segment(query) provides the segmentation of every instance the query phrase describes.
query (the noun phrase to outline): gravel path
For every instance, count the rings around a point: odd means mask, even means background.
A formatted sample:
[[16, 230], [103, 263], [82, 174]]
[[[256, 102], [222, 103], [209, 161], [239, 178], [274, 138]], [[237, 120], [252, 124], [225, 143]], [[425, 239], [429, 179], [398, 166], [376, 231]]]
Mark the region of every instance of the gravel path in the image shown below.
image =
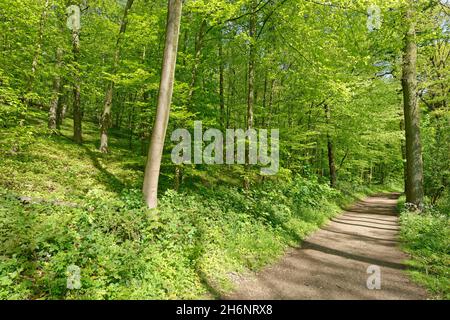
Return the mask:
[[[427, 294], [425, 290], [411, 282], [406, 273], [404, 263], [408, 256], [400, 250], [397, 238], [399, 229], [398, 218], [396, 212], [396, 205], [398, 194], [390, 194], [371, 197], [359, 202], [338, 217], [334, 218], [320, 230], [315, 233], [304, 241], [300, 248], [291, 250], [277, 263], [268, 267], [252, 277], [239, 281], [235, 292], [225, 298], [229, 299], [427, 299]], [[367, 281], [372, 274], [367, 273], [369, 266], [378, 266], [381, 274], [380, 289], [368, 290]], [[372, 279], [371, 283], [376, 285], [376, 281]]]

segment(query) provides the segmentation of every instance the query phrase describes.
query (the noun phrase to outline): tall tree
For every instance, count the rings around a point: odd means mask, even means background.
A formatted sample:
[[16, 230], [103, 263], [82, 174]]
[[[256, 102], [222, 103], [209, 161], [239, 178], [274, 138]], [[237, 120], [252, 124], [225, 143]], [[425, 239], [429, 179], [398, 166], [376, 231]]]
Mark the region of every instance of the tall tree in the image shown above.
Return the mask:
[[222, 128], [225, 128], [225, 111], [224, 80], [224, 59], [223, 46], [222, 31], [221, 29], [220, 34], [221, 36], [219, 42], [219, 96], [220, 103], [219, 116], [219, 121]]
[[28, 82], [28, 92], [31, 92], [33, 89], [34, 81], [36, 76], [36, 72], [39, 62], [40, 57], [42, 53], [42, 47], [44, 39], [44, 35], [46, 20], [47, 20], [49, 4], [49, 0], [45, 0], [44, 6], [42, 10], [41, 16], [39, 22], [38, 36], [33, 58], [32, 65], [31, 73]]
[[68, 9], [69, 19], [68, 21], [72, 31], [72, 42], [73, 64], [73, 89], [73, 119], [74, 141], [79, 144], [83, 143], [82, 142], [82, 123], [83, 111], [81, 105], [81, 81], [79, 60], [80, 56], [80, 17], [81, 13], [80, 8], [76, 5], [71, 5]]
[[[332, 188], [336, 188], [337, 176], [337, 174], [335, 162], [335, 156], [334, 147], [331, 135], [330, 136], [329, 128], [327, 128], [327, 142], [328, 158], [330, 177], [330, 185]], [[325, 104], [326, 123], [329, 127], [331, 120], [331, 112], [329, 104]]]
[[[104, 107], [101, 119], [101, 131], [100, 148], [99, 148], [102, 153], [108, 153], [108, 130], [111, 125], [111, 109], [113, 100], [114, 86], [114, 81], [112, 78], [108, 83], [105, 95]], [[128, 22], [128, 14], [133, 4], [134, 0], [128, 0], [125, 7], [123, 16], [120, 27], [119, 34], [117, 38], [114, 56], [113, 61], [113, 66], [111, 76], [115, 76], [116, 75], [120, 59], [120, 45], [123, 37], [125, 33]]]
[[248, 77], [247, 100], [247, 129], [251, 129], [253, 127], [254, 107], [255, 90], [254, 86], [255, 76], [255, 52], [256, 30], [256, 20], [257, 12], [256, 14], [257, 0], [252, 0], [250, 9], [251, 11], [250, 15], [249, 28], [249, 34], [250, 40], [249, 49], [248, 72]]
[[53, 130], [57, 128], [57, 111], [60, 98], [61, 86], [61, 74], [62, 62], [63, 50], [59, 46], [56, 50], [56, 73], [53, 82], [53, 94], [52, 99], [50, 104], [48, 120], [48, 128]]
[[179, 34], [180, 30], [182, 6], [182, 0], [168, 0], [168, 7], [166, 31], [166, 36], [160, 83], [158, 103], [155, 120], [152, 133], [147, 163], [144, 176], [143, 192], [145, 202], [149, 208], [157, 208], [157, 199], [158, 185], [162, 155], [167, 127], [169, 118], [170, 108], [172, 98], [177, 55]]
[[[256, 56], [255, 49], [256, 34], [257, 22], [257, 15], [256, 11], [257, 5], [257, 0], [252, 0], [250, 8], [249, 31], [249, 49], [247, 82], [247, 123], [246, 125], [248, 130], [252, 129], [254, 124], [254, 114], [255, 92], [255, 60]], [[248, 148], [246, 148], [246, 154], [247, 172], [249, 169], [250, 141], [248, 141]], [[249, 177], [245, 176], [244, 179], [244, 187], [247, 191], [250, 186], [249, 181]]]
[[201, 23], [195, 43], [195, 47], [194, 62], [191, 74], [191, 80], [189, 86], [188, 96], [187, 101], [188, 99], [188, 103], [190, 106], [193, 96], [196, 82], [201, 60], [201, 54], [204, 42], [204, 38], [206, 34], [207, 21], [204, 18]]
[[402, 81], [405, 126], [406, 150], [406, 201], [415, 205], [421, 210], [423, 203], [424, 192], [423, 187], [423, 171], [422, 148], [420, 133], [420, 120], [419, 107], [417, 99], [417, 51], [414, 10], [411, 4], [407, 9], [404, 17], [407, 28], [404, 40], [403, 60]]

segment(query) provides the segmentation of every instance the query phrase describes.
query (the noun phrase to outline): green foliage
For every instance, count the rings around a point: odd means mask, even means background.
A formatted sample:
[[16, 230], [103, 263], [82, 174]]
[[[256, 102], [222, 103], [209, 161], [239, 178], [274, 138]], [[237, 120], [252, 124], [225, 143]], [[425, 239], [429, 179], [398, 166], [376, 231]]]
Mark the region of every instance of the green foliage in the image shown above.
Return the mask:
[[[98, 153], [92, 143], [96, 136], [95, 127], [86, 126], [86, 146], [79, 147], [63, 136], [52, 136], [37, 132], [32, 143], [12, 154], [4, 150], [0, 162], [0, 299], [162, 299], [215, 297], [231, 289], [236, 274], [258, 269], [279, 257], [288, 246], [294, 246], [340, 209], [336, 204], [354, 200], [350, 194], [344, 194], [330, 188], [325, 184], [298, 176], [290, 176], [285, 182], [268, 180], [247, 192], [230, 184], [211, 188], [202, 184], [191, 185], [178, 193], [168, 189], [161, 198], [158, 211], [148, 211], [142, 204], [139, 179], [145, 159], [139, 156], [125, 160], [122, 152], [128, 152], [126, 143], [113, 154], [105, 156]], [[73, 264], [81, 268], [81, 290], [68, 290], [66, 286], [68, 266]], [[45, 124], [45, 114], [34, 113], [32, 121]], [[125, 139], [113, 136], [116, 146], [120, 146]], [[62, 133], [70, 133], [67, 120], [63, 125]], [[13, 133], [4, 131], [6, 137]]]
[[450, 190], [450, 136], [448, 133], [450, 130], [450, 112], [444, 109], [431, 112], [424, 117], [423, 125], [424, 149], [424, 185], [426, 194], [430, 197], [432, 205], [438, 204], [440, 199], [446, 196]]
[[[288, 245], [294, 245], [349, 202], [386, 184], [395, 186], [402, 183], [403, 163], [400, 145], [402, 141], [400, 79], [402, 39], [405, 31], [400, 19], [405, 1], [391, 2], [376, 0], [384, 15], [381, 30], [367, 32], [367, 3], [347, 0], [334, 7], [313, 1], [258, 1], [256, 14], [257, 36], [250, 36], [248, 28], [252, 0], [214, 0], [185, 2], [168, 134], [175, 128], [191, 128], [194, 120], [202, 120], [205, 128], [246, 128], [247, 122], [249, 48], [254, 47], [254, 128], [280, 128], [280, 173], [275, 177], [261, 178], [257, 167], [180, 165], [180, 191], [174, 193], [175, 171], [169, 155], [172, 144], [167, 140], [160, 177], [161, 200], [157, 213], [143, 209], [140, 195], [144, 167], [157, 104], [167, 11], [167, 0], [135, 0], [121, 41], [118, 65], [113, 67], [124, 1], [109, 0], [73, 1], [82, 6], [79, 58], [74, 62], [71, 31], [66, 28], [65, 0], [1, 0], [0, 9], [0, 298], [87, 299], [197, 298], [204, 295], [215, 296], [231, 287], [230, 274], [258, 269], [279, 256]], [[450, 213], [449, 168], [450, 150], [448, 100], [449, 87], [448, 28], [441, 28], [445, 18], [441, 6], [431, 4], [426, 10], [417, 10], [419, 94], [424, 116], [422, 121], [425, 173], [425, 190], [437, 212]], [[408, 242], [415, 243], [411, 250], [418, 252], [441, 273], [443, 224], [444, 217], [404, 215]], [[83, 111], [83, 146], [74, 145], [70, 139], [73, 132], [71, 116], [73, 76], [77, 65], [80, 70], [81, 104]], [[99, 123], [105, 98], [105, 86], [113, 80], [112, 125], [109, 135], [110, 154], [98, 153]], [[50, 133], [46, 128], [49, 103], [57, 94], [60, 108], [68, 107], [61, 129]], [[66, 267], [72, 263], [82, 268], [82, 289], [71, 291], [66, 289]], [[327, 146], [332, 143], [338, 178], [338, 191], [328, 187], [329, 172]], [[243, 179], [250, 181], [250, 191], [239, 188]], [[55, 79], [61, 79], [60, 92], [54, 92]], [[331, 119], [325, 118], [324, 105], [330, 107]], [[61, 64], [55, 62], [58, 50], [63, 52]], [[21, 196], [31, 197], [24, 204]]]
[[19, 99], [18, 93], [11, 87], [9, 79], [6, 75], [5, 76], [0, 68], [0, 127], [7, 128], [13, 127], [23, 123], [24, 116], [26, 112], [26, 108]]
[[450, 224], [448, 212], [444, 211], [440, 212], [438, 208], [428, 208], [424, 213], [420, 214], [404, 211], [401, 215], [401, 236], [405, 249], [412, 255], [412, 260], [409, 261], [410, 271], [414, 279], [425, 286], [438, 298], [450, 299], [450, 241]]
[[[93, 198], [86, 198], [87, 207], [73, 207], [46, 203], [32, 204], [23, 204], [12, 194], [5, 189], [1, 189], [0, 232], [2, 237], [0, 298], [87, 299], [127, 299], [198, 298], [207, 293], [207, 287], [214, 286], [218, 291], [231, 287], [227, 274], [232, 271], [255, 270], [279, 256], [287, 245], [293, 245], [316, 228], [338, 209], [329, 204], [315, 205], [306, 200], [304, 189], [328, 189], [326, 187], [295, 179], [293, 185], [287, 184], [275, 192], [270, 184], [247, 195], [234, 188], [220, 188], [212, 192], [205, 189], [194, 193], [178, 193], [169, 191], [163, 196], [157, 213], [142, 208], [141, 193], [135, 190], [126, 190], [118, 200], [108, 202]], [[73, 263], [82, 269], [82, 289], [70, 291], [66, 287], [66, 267]], [[301, 199], [307, 205], [303, 208], [282, 194], [288, 190], [297, 200]], [[331, 201], [336, 192], [319, 195]], [[306, 196], [313, 195], [312, 190]]]

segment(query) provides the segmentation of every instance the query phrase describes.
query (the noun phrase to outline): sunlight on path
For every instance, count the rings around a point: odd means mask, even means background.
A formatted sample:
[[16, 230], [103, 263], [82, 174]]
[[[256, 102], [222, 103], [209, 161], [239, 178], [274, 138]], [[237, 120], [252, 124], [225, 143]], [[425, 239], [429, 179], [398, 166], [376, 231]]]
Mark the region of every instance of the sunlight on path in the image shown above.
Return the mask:
[[[427, 295], [425, 290], [412, 283], [405, 272], [403, 263], [408, 257], [399, 248], [397, 237], [399, 229], [398, 218], [395, 208], [398, 195], [392, 194], [380, 196], [371, 197], [359, 202], [341, 215], [333, 219], [320, 230], [304, 241], [299, 249], [294, 249], [289, 252], [277, 263], [265, 269], [252, 278], [241, 281], [237, 286], [237, 291], [225, 298], [234, 299], [425, 299]], [[379, 266], [381, 273], [381, 288], [372, 290], [367, 289], [367, 278], [372, 275], [367, 273], [368, 266]]]

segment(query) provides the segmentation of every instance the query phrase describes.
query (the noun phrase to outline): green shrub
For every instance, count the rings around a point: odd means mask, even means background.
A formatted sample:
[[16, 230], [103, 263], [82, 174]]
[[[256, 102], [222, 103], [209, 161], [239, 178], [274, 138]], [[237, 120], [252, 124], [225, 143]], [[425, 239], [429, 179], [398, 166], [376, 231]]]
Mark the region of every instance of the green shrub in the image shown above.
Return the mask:
[[[187, 178], [180, 192], [163, 189], [159, 197], [159, 208], [150, 212], [143, 206], [141, 192], [143, 159], [140, 155], [130, 156], [127, 143], [112, 135], [117, 147], [120, 141], [124, 148], [115, 148], [111, 154], [103, 155], [96, 150], [97, 128], [86, 123], [84, 130], [85, 142], [82, 147], [70, 142], [71, 130], [70, 118], [63, 123], [60, 135], [50, 135], [45, 129], [46, 114], [28, 110], [27, 114], [37, 123], [32, 140], [21, 135], [28, 144], [22, 144], [17, 152], [9, 152], [15, 140], [13, 130], [0, 131], [6, 138], [0, 152], [0, 299], [161, 299], [217, 297], [231, 289], [236, 274], [258, 269], [280, 257], [288, 246], [295, 246], [339, 210], [339, 205], [355, 200], [354, 190], [360, 190], [358, 196], [370, 190], [351, 185], [346, 193], [334, 190], [312, 177], [294, 176], [286, 169], [276, 181], [268, 179], [246, 191], [236, 186], [242, 182], [227, 172], [228, 182], [222, 185], [214, 181]], [[81, 289], [67, 289], [68, 268], [72, 265], [79, 266], [81, 273]], [[21, 201], [18, 196], [26, 196], [39, 201]]]
[[403, 211], [401, 215], [401, 236], [405, 249], [411, 254], [412, 259], [409, 263], [410, 267], [410, 271], [414, 279], [425, 286], [438, 298], [450, 299], [450, 227], [448, 215], [441, 214], [436, 208], [429, 208], [422, 214], [414, 213]]
[[[1, 189], [0, 226], [0, 298], [85, 299], [153, 299], [194, 298], [217, 295], [231, 288], [230, 272], [242, 272], [246, 270], [256, 270], [280, 256], [287, 246], [296, 244], [338, 210], [333, 201], [338, 196], [338, 192], [318, 183], [297, 177], [290, 183], [274, 185], [270, 182], [248, 192], [233, 187], [201, 188], [182, 193], [169, 190], [161, 197], [158, 210], [150, 211], [143, 207], [140, 190], [124, 189], [117, 198], [105, 199], [93, 192], [86, 194], [83, 205], [74, 207], [46, 202], [23, 204], [9, 190]], [[67, 268], [70, 264], [81, 268], [81, 288], [77, 290], [67, 290]]]

